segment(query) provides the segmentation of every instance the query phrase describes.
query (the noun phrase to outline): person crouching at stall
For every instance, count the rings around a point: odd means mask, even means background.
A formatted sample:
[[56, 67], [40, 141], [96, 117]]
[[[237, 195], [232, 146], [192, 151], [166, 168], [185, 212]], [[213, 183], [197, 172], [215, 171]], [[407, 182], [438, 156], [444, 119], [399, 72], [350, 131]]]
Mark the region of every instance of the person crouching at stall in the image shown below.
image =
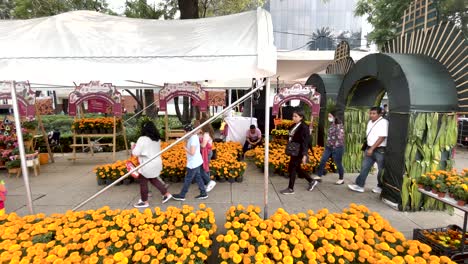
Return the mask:
[[[139, 169], [140, 176], [139, 178], [141, 198], [138, 203], [134, 204], [134, 207], [141, 208], [149, 207], [148, 198], [148, 181], [157, 188], [163, 196], [162, 203], [165, 203], [170, 200], [172, 196], [162, 182], [158, 179], [163, 167], [161, 156], [159, 156], [151, 161]], [[149, 121], [143, 123], [141, 129], [141, 135], [137, 140], [136, 144], [132, 144], [132, 154], [138, 158], [140, 165], [147, 161], [161, 151], [160, 135], [153, 122]]]
[[[185, 148], [187, 159], [187, 163], [186, 168], [187, 172], [181, 192], [173, 195], [173, 199], [180, 201], [185, 201], [185, 196], [188, 191], [193, 179], [196, 181], [199, 187], [200, 194], [194, 198], [199, 199], [204, 199], [208, 198], [206, 191], [206, 189], [200, 174], [200, 171], [203, 164], [203, 160], [200, 149], [200, 143], [199, 138], [195, 133], [187, 140]], [[187, 133], [194, 129], [191, 124], [184, 125], [184, 131]]]
[[289, 183], [288, 188], [280, 191], [280, 193], [286, 195], [290, 194], [294, 194], [294, 189], [296, 174], [298, 174], [304, 178], [308, 181], [309, 185], [307, 189], [309, 191], [313, 191], [314, 187], [319, 183], [313, 180], [310, 175], [305, 172], [301, 167], [301, 164], [306, 164], [308, 159], [308, 146], [310, 138], [310, 134], [309, 127], [305, 124], [304, 119], [304, 111], [300, 109], [293, 112], [293, 122], [295, 123], [294, 127], [290, 130], [289, 135], [289, 139], [286, 150], [286, 155], [290, 156], [290, 160], [288, 168], [289, 178]]

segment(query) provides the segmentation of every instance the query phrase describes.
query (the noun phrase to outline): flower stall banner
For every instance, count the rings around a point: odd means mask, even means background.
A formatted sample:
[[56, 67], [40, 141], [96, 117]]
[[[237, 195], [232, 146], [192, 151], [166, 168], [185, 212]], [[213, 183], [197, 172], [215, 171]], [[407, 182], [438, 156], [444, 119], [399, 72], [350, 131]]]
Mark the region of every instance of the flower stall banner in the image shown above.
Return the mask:
[[1, 81], [0, 84], [0, 100], [2, 99], [11, 100], [11, 87], [14, 86], [16, 91], [19, 110], [20, 116], [25, 116], [29, 118], [35, 118], [35, 93], [31, 89], [29, 83], [25, 82]]
[[43, 97], [41, 98], [36, 98], [36, 104], [37, 110], [39, 115], [52, 115], [54, 114], [53, 101], [52, 97]]
[[165, 83], [164, 88], [159, 91], [159, 99], [160, 97], [159, 103], [160, 111], [167, 111], [167, 102], [176, 97], [183, 96], [189, 97], [193, 99], [193, 106], [200, 106], [200, 111], [206, 111], [208, 106], [208, 95], [206, 91], [202, 89], [200, 84], [192, 82], [186, 82], [182, 83], [176, 84], [171, 84]]
[[76, 116], [77, 112], [77, 106], [81, 104], [86, 101], [88, 101], [88, 104], [95, 105], [92, 107], [99, 107], [94, 102], [104, 102], [107, 104], [112, 106], [112, 113], [116, 116], [122, 116], [122, 106], [121, 95], [118, 91], [115, 86], [110, 83], [104, 83], [102, 84], [98, 81], [92, 81], [87, 84], [80, 84], [69, 96], [69, 115]]
[[211, 106], [226, 106], [226, 91], [224, 90], [211, 90], [209, 91], [208, 92], [208, 105]]
[[104, 100], [100, 99], [89, 99], [88, 102], [88, 107], [87, 111], [90, 113], [108, 113], [109, 107], [110, 106], [108, 102]]
[[311, 86], [304, 86], [300, 83], [296, 83], [290, 87], [284, 87], [280, 89], [279, 93], [274, 96], [273, 109], [272, 114], [277, 115], [281, 106], [285, 103], [292, 100], [299, 100], [304, 102], [308, 104], [311, 108], [312, 112], [312, 116], [319, 116], [320, 108], [320, 101], [321, 95], [317, 92], [315, 87]]

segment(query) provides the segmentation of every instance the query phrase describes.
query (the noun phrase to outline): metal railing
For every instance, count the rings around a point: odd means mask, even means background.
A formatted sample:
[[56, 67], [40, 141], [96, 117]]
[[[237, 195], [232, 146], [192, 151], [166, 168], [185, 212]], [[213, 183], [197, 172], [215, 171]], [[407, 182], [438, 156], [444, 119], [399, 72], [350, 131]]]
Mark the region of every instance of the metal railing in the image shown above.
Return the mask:
[[[193, 130], [183, 136], [175, 141], [145, 162], [139, 165], [112, 183], [79, 204], [72, 209], [74, 211], [80, 208], [106, 191], [128, 177], [134, 172], [139, 170], [140, 168], [144, 166], [170, 149], [182, 141], [186, 139], [194, 134], [202, 127], [210, 123], [223, 114], [230, 110], [234, 107], [243, 102], [254, 93], [263, 88], [261, 86], [255, 88], [250, 91], [233, 103], [224, 109], [201, 124]], [[269, 88], [267, 85], [267, 93], [269, 96], [268, 88]], [[267, 153], [269, 147], [265, 147]], [[268, 156], [266, 156], [266, 160], [268, 160]], [[266, 166], [266, 170], [268, 170], [268, 166]], [[266, 116], [269, 111], [266, 111]], [[268, 171], [265, 172], [268, 173]]]

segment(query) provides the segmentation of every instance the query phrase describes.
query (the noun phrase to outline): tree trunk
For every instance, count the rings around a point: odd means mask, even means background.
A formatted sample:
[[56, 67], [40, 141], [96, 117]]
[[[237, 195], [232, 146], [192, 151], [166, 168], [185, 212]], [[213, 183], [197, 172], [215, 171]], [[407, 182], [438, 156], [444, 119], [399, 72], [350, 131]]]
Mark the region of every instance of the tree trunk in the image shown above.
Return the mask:
[[198, 0], [178, 0], [179, 9], [180, 13], [180, 19], [192, 19], [199, 18]]
[[183, 118], [182, 123], [185, 124], [190, 123], [191, 120], [190, 115], [190, 99], [192, 98], [186, 97], [184, 95], [183, 100]]
[[183, 117], [182, 117], [179, 105], [179, 99], [180, 98], [176, 97], [174, 99], [174, 104], [177, 117], [182, 124], [186, 124], [183, 121]]
[[142, 108], [143, 110], [143, 103], [141, 101], [139, 96], [138, 95], [138, 89], [137, 91], [137, 95], [136, 95], [128, 89], [125, 89], [126, 93], [127, 92], [133, 97], [137, 104], [137, 106], [135, 110], [136, 111], [135, 114], [141, 110]]
[[146, 89], [144, 90], [145, 98], [145, 104], [147, 107], [146, 111], [146, 115], [151, 118], [153, 118], [157, 117], [156, 107], [154, 104], [154, 90], [152, 89]]

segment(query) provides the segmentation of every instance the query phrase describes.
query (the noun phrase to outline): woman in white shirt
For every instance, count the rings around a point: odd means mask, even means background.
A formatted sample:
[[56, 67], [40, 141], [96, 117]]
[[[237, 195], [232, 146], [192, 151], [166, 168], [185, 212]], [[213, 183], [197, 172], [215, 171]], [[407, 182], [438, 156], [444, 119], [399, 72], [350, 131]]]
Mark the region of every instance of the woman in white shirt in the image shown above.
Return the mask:
[[[159, 190], [163, 196], [162, 204], [170, 200], [172, 196], [162, 182], [158, 178], [163, 168], [161, 156], [159, 156], [148, 163], [139, 169], [140, 176], [139, 179], [141, 200], [137, 203], [133, 206], [139, 208], [149, 207], [148, 198], [148, 181]], [[132, 146], [132, 154], [138, 157], [139, 163], [141, 164], [147, 161], [158, 153], [159, 153], [161, 149], [159, 132], [153, 122], [149, 121], [142, 124], [141, 135], [138, 140], [137, 143]]]

